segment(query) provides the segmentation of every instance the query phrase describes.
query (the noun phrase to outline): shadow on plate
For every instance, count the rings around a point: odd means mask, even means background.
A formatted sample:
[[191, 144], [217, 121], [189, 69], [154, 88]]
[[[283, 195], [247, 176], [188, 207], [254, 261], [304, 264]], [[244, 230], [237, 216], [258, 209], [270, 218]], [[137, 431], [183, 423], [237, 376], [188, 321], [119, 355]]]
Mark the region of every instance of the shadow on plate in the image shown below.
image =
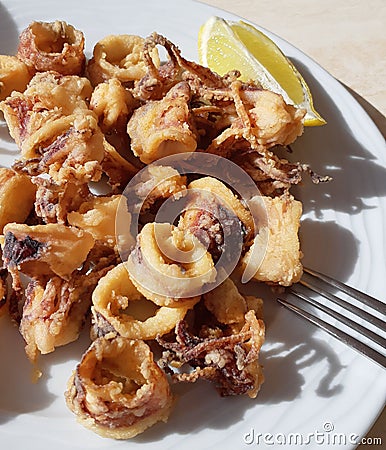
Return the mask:
[[[249, 409], [271, 404], [294, 401], [300, 395], [306, 381], [301, 372], [308, 367], [319, 364], [323, 366], [319, 376], [315, 378], [315, 396], [330, 398], [338, 393], [344, 388], [337, 380], [343, 367], [333, 348], [321, 339], [314, 336], [316, 328], [279, 306], [276, 300], [276, 295], [268, 285], [250, 282], [240, 288], [245, 294], [261, 296], [264, 300], [264, 319], [267, 327], [266, 342], [262, 348], [260, 361], [264, 368], [265, 381], [256, 399], [249, 399], [245, 396], [225, 398], [220, 398], [212, 384], [203, 381], [195, 384], [185, 384], [173, 385], [173, 391], [177, 393], [178, 399], [166, 426], [162, 424], [158, 424], [133, 440], [142, 443], [155, 442], [170, 434], [171, 430], [175, 433], [186, 435], [205, 429], [226, 430], [229, 426], [242, 420]], [[325, 256], [319, 260], [318, 270], [328, 265], [332, 271], [338, 272], [343, 279], [351, 274], [357, 257], [356, 239], [351, 232], [333, 222], [315, 222], [307, 219], [302, 226], [306, 240], [314, 238], [314, 245], [308, 250]], [[328, 240], [330, 252], [340, 248], [339, 255], [333, 255], [318, 248], [318, 243]], [[258, 409], [255, 415], [258, 419]]]
[[19, 33], [15, 22], [11, 15], [8, 11], [5, 6], [0, 3], [0, 15], [1, 19], [0, 36], [1, 49], [0, 50], [1, 54], [5, 54], [12, 55], [16, 53], [19, 36]]
[[7, 317], [2, 317], [0, 321], [0, 348], [2, 363], [0, 374], [1, 397], [0, 406], [0, 424], [11, 420], [17, 415], [41, 410], [50, 405], [54, 398], [47, 388], [47, 384], [42, 380], [37, 383], [32, 383], [33, 375], [33, 367], [27, 358], [24, 351], [24, 342], [17, 328], [12, 325]]
[[[85, 328], [78, 341], [56, 349], [53, 353], [46, 355], [40, 355], [35, 366], [28, 359], [24, 350], [24, 342], [17, 328], [11, 324], [7, 316], [1, 318], [0, 329], [0, 349], [2, 360], [8, 363], [3, 364], [0, 373], [1, 398], [0, 405], [0, 424], [8, 422], [18, 415], [32, 413], [46, 409], [56, 400], [59, 394], [51, 393], [48, 386], [52, 379], [52, 370], [60, 371], [60, 380], [53, 380], [56, 387], [54, 392], [59, 392], [64, 405], [63, 393], [66, 388], [66, 383], [82, 354], [89, 345], [90, 341], [88, 333], [89, 328]], [[42, 376], [38, 381], [33, 382], [35, 369], [42, 371]], [[62, 364], [71, 361], [75, 362], [64, 372]], [[11, 341], [12, 345], [6, 345]]]
[[[371, 145], [373, 141], [364, 144], [355, 137], [356, 130], [350, 128], [344, 116], [337, 106], [339, 102], [335, 103], [330, 96], [334, 96], [336, 92], [328, 92], [309, 72], [307, 68], [300, 62], [294, 59], [294, 62], [308, 83], [313, 94], [315, 104], [318, 110], [327, 121], [327, 125], [320, 127], [308, 127], [303, 134], [292, 147], [294, 152], [290, 159], [309, 163], [315, 172], [332, 176], [332, 181], [322, 185], [314, 185], [305, 177], [304, 186], [295, 189], [295, 195], [302, 200], [305, 212], [313, 211], [317, 217], [323, 218], [323, 210], [330, 209], [352, 215], [357, 214], [364, 210], [376, 207], [376, 198], [386, 196], [386, 167], [378, 162], [372, 151]], [[362, 124], [359, 117], [354, 126], [361, 128]], [[378, 143], [378, 150], [382, 145], [381, 137]], [[346, 114], [350, 112], [346, 103]], [[366, 129], [361, 135], [366, 136]]]

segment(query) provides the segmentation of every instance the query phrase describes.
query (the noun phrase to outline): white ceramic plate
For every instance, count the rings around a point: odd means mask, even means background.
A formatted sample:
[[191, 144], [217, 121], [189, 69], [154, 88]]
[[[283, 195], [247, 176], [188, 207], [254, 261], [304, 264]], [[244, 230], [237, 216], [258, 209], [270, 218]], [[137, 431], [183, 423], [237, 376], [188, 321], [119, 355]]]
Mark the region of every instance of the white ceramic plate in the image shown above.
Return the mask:
[[[51, 450], [74, 449], [158, 448], [242, 449], [259, 443], [262, 448], [289, 448], [291, 442], [303, 443], [308, 449], [332, 448], [355, 449], [354, 436], [363, 436], [384, 406], [386, 390], [386, 373], [374, 364], [285, 310], [278, 307], [274, 300], [266, 300], [267, 341], [262, 356], [266, 380], [257, 399], [239, 398], [219, 398], [213, 388], [204, 383], [177, 387], [179, 398], [168, 424], [158, 424], [139, 437], [127, 442], [116, 442], [101, 438], [77, 424], [73, 415], [66, 408], [63, 397], [67, 379], [88, 342], [86, 335], [77, 343], [60, 349], [42, 359], [44, 377], [37, 385], [30, 382], [31, 368], [24, 354], [22, 339], [3, 317], [0, 324], [0, 436], [2, 448]], [[375, 126], [360, 106], [337, 81], [302, 53], [276, 36], [271, 36], [298, 67], [311, 87], [318, 109], [328, 122], [326, 127], [308, 129], [294, 147], [296, 159], [310, 162], [317, 172], [330, 174], [335, 178], [331, 184], [315, 186], [307, 181], [297, 192], [304, 204], [305, 213], [301, 233], [305, 264], [347, 282], [382, 299], [386, 290], [386, 198], [386, 143]], [[88, 55], [98, 40], [108, 34], [129, 33], [145, 36], [156, 30], [178, 44], [186, 58], [197, 59], [196, 44], [199, 26], [212, 15], [235, 19], [231, 15], [195, 2], [176, 0], [110, 0], [106, 2], [70, 0], [55, 3], [48, 0], [5, 0], [0, 3], [0, 53], [12, 53], [16, 50], [18, 34], [33, 20], [65, 20], [85, 32]], [[4, 123], [0, 123], [1, 165], [9, 165], [16, 153], [15, 145], [9, 137]]]

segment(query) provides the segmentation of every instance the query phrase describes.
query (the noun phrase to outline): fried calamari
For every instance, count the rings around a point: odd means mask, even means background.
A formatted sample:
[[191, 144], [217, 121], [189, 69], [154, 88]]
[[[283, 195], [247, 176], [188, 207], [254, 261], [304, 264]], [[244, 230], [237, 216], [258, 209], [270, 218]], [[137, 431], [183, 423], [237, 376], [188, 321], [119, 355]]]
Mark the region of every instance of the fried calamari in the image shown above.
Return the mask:
[[173, 400], [169, 385], [166, 376], [153, 359], [153, 355], [149, 347], [144, 341], [136, 339], [132, 340], [121, 337], [116, 337], [111, 339], [99, 338], [92, 343], [90, 347], [85, 353], [69, 381], [65, 397], [69, 409], [74, 412], [81, 424], [102, 436], [117, 439], [127, 439], [135, 436], [159, 421], [167, 421], [172, 406]]
[[31, 71], [38, 71], [43, 72], [52, 70], [60, 73], [64, 75], [78, 75], [82, 73], [85, 64], [84, 45], [84, 38], [83, 33], [64, 21], [46, 22], [40, 22], [34, 21], [20, 34], [17, 56], [22, 61], [29, 67]]

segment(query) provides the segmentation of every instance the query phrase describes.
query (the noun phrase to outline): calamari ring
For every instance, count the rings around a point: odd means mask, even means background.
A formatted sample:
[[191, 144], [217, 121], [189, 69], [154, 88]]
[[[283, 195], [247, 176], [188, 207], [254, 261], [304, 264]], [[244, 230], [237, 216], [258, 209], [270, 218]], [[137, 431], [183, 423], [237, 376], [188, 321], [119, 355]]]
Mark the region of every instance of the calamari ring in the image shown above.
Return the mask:
[[[174, 307], [182, 304], [192, 306], [199, 300], [203, 288], [206, 284], [214, 282], [216, 277], [216, 271], [211, 255], [194, 235], [188, 230], [181, 230], [174, 226], [166, 223], [147, 223], [137, 237], [137, 242], [127, 261], [127, 268], [132, 282], [145, 297], [152, 300], [156, 305]], [[173, 251], [178, 258], [173, 257]], [[160, 250], [159, 244], [163, 244]], [[182, 254], [182, 259], [178, 260]]]
[[[144, 40], [142, 37], [135, 35], [122, 34], [120, 35], [109, 35], [100, 40], [95, 46], [93, 52], [93, 56], [88, 63], [87, 68], [88, 77], [94, 86], [115, 77], [124, 84], [140, 80], [145, 75], [147, 70], [143, 54]], [[155, 48], [152, 52], [151, 57], [156, 66], [160, 66], [158, 52]]]
[[69, 381], [65, 396], [67, 405], [82, 425], [102, 436], [117, 439], [127, 439], [135, 436], [159, 421], [167, 421], [173, 401], [168, 381], [164, 373], [153, 360], [153, 355], [147, 344], [140, 340], [131, 340], [121, 337], [116, 337], [111, 340], [100, 338], [93, 342], [85, 353]]
[[46, 22], [38, 22], [34, 21], [20, 35], [17, 56], [22, 61], [29, 67], [36, 71], [41, 71], [41, 72], [53, 70], [64, 75], [77, 75], [81, 74], [84, 68], [85, 61], [84, 46], [84, 37], [83, 33], [64, 21]]
[[[94, 324], [98, 333], [98, 328], [103, 334], [103, 329], [114, 330], [120, 335], [126, 338], [133, 339], [141, 339], [145, 340], [154, 339], [167, 333], [174, 329], [177, 323], [184, 318], [190, 306], [184, 305], [173, 308], [163, 306], [159, 308], [154, 312], [154, 303], [148, 301], [152, 307], [143, 303], [144, 297], [131, 282], [124, 262], [109, 271], [99, 282], [92, 296], [93, 305], [92, 309]], [[138, 303], [142, 310], [136, 313], [136, 311], [128, 310], [132, 303]], [[132, 315], [143, 315], [147, 316], [142, 320], [136, 318]], [[153, 315], [149, 317], [143, 309], [150, 310]]]

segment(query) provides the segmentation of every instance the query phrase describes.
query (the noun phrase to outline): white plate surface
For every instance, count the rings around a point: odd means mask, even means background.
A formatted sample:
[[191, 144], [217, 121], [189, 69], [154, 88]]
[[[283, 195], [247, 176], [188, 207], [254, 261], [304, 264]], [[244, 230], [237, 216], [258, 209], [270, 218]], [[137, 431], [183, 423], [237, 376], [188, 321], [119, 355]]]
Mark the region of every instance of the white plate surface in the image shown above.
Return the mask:
[[[87, 449], [159, 449], [190, 448], [231, 450], [253, 447], [260, 443], [260, 448], [292, 448], [291, 442], [303, 443], [307, 449], [333, 448], [352, 449], [356, 447], [354, 436], [364, 436], [384, 405], [386, 393], [386, 372], [374, 364], [285, 310], [278, 307], [273, 298], [266, 301], [267, 341], [261, 358], [265, 368], [266, 380], [257, 399], [239, 398], [219, 398], [213, 388], [204, 383], [177, 387], [179, 398], [168, 424], [158, 424], [142, 435], [128, 442], [116, 442], [101, 438], [77, 424], [73, 415], [66, 408], [63, 397], [66, 381], [88, 342], [86, 335], [78, 343], [59, 349], [41, 360], [45, 374], [38, 384], [30, 384], [31, 368], [24, 354], [22, 339], [3, 317], [0, 322], [0, 432], [1, 448], [38, 450]], [[305, 205], [301, 234], [305, 265], [325, 272], [379, 298], [384, 298], [386, 290], [386, 159], [385, 141], [363, 109], [337, 81], [301, 52], [276, 36], [271, 36], [302, 72], [314, 95], [317, 108], [329, 123], [325, 127], [307, 129], [294, 146], [294, 159], [310, 162], [317, 173], [329, 173], [335, 180], [327, 185], [314, 186], [308, 180], [295, 192]], [[0, 2], [0, 54], [15, 53], [19, 33], [33, 20], [65, 20], [85, 32], [88, 56], [97, 41], [106, 35], [123, 33], [147, 35], [155, 30], [177, 43], [186, 58], [197, 60], [196, 43], [199, 26], [213, 14], [232, 19], [238, 19], [226, 13], [195, 2], [176, 0], [110, 0], [105, 2], [70, 0], [55, 2], [47, 0], [8, 0]], [[4, 122], [0, 122], [0, 165], [9, 165], [17, 151], [8, 134]]]

